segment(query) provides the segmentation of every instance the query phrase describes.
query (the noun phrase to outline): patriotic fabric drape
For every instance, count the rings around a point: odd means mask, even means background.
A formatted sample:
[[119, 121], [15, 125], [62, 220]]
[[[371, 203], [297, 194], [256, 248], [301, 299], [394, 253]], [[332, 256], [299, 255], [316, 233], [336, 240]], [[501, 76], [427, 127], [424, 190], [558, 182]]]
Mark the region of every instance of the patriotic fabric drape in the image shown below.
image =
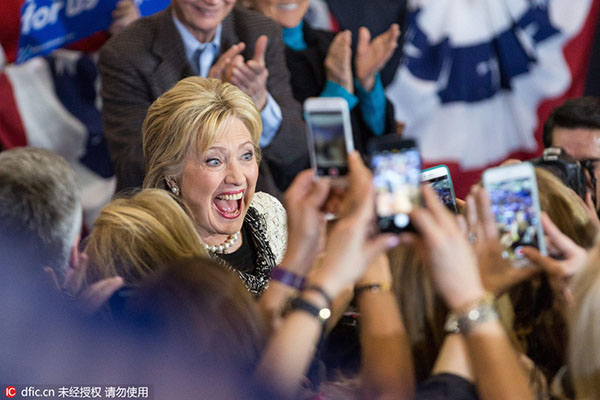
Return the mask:
[[86, 226], [90, 227], [101, 208], [107, 203], [114, 192], [116, 184], [102, 132], [100, 101], [98, 94], [99, 80], [94, 56], [82, 52], [59, 50], [46, 57], [38, 57], [19, 65], [10, 64], [0, 71], [0, 145], [5, 149], [27, 145], [49, 149], [64, 157], [75, 168], [82, 191], [82, 199]]
[[464, 196], [471, 184], [478, 180], [482, 170], [510, 158], [530, 158], [541, 153], [541, 127], [549, 112], [566, 98], [582, 95], [599, 9], [599, 0], [413, 0], [410, 4], [409, 20], [403, 50], [403, 61], [386, 93], [395, 106], [396, 119], [406, 124], [405, 135], [418, 139], [426, 166], [444, 163], [450, 167], [458, 196]]

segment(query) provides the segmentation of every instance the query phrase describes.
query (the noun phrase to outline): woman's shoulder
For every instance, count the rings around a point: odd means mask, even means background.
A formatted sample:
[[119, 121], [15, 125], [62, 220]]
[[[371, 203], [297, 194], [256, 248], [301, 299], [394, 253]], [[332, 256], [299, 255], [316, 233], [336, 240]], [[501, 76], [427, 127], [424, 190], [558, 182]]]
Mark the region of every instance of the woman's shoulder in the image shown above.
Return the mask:
[[279, 214], [282, 213], [285, 218], [285, 210], [283, 206], [279, 200], [275, 197], [267, 193], [263, 192], [255, 192], [253, 198], [249, 206], [254, 208], [261, 214], [272, 212]]
[[278, 199], [264, 192], [256, 192], [249, 206], [254, 208], [259, 215], [263, 218], [266, 224], [266, 235], [276, 259], [277, 263], [280, 263], [287, 244], [287, 221], [285, 209]]

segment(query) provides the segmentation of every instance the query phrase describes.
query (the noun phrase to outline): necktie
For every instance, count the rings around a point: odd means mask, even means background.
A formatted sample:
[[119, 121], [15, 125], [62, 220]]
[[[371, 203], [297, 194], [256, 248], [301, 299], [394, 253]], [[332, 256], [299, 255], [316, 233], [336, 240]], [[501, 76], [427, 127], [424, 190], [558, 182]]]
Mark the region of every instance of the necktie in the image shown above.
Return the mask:
[[202, 74], [202, 63], [201, 61], [202, 55], [204, 51], [204, 47], [200, 47], [195, 51], [193, 56], [194, 64], [193, 66], [195, 71], [196, 75], [201, 76], [205, 76], [203, 75]]

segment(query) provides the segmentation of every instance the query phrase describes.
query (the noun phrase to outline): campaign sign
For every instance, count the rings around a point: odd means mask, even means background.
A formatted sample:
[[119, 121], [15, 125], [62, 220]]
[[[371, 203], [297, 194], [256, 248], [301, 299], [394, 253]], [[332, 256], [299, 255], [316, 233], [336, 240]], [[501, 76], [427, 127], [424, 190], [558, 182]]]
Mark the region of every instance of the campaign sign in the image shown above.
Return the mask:
[[[111, 13], [115, 8], [118, 0], [26, 0], [21, 10], [21, 29], [16, 63], [20, 63], [39, 55], [45, 55], [56, 49], [89, 36], [99, 31], [107, 29], [112, 23]], [[150, 15], [169, 6], [169, 0], [137, 0], [136, 3], [140, 10], [142, 16]]]
[[151, 15], [168, 7], [170, 3], [170, 0], [136, 0], [135, 2], [138, 6], [139, 9], [142, 16], [146, 16]]

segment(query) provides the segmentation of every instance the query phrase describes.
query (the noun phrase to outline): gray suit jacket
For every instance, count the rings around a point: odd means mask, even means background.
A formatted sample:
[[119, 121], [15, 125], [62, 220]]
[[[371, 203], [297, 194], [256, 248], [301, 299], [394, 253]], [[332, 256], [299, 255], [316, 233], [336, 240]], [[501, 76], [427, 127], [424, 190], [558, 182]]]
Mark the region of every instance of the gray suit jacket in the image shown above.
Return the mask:
[[[185, 54], [183, 42], [171, 18], [171, 9], [169, 8], [152, 16], [138, 20], [107, 42], [101, 50], [99, 64], [102, 80], [103, 118], [104, 130], [117, 178], [117, 190], [141, 186], [144, 175], [144, 161], [141, 128], [148, 108], [154, 100], [182, 79], [194, 75]], [[265, 60], [269, 73], [267, 88], [282, 110], [283, 120], [280, 128], [270, 145], [263, 150], [263, 164], [267, 164], [275, 182], [280, 189], [285, 189], [297, 173], [308, 166], [308, 154], [305, 127], [302, 117], [300, 104], [294, 99], [289, 81], [290, 77], [285, 62], [285, 51], [280, 27], [271, 20], [253, 11], [236, 7], [223, 21], [220, 54], [241, 40], [247, 44], [243, 55], [247, 60], [253, 56], [255, 42], [262, 33], [269, 37]], [[261, 165], [261, 177], [263, 189], [269, 187], [265, 165]]]

